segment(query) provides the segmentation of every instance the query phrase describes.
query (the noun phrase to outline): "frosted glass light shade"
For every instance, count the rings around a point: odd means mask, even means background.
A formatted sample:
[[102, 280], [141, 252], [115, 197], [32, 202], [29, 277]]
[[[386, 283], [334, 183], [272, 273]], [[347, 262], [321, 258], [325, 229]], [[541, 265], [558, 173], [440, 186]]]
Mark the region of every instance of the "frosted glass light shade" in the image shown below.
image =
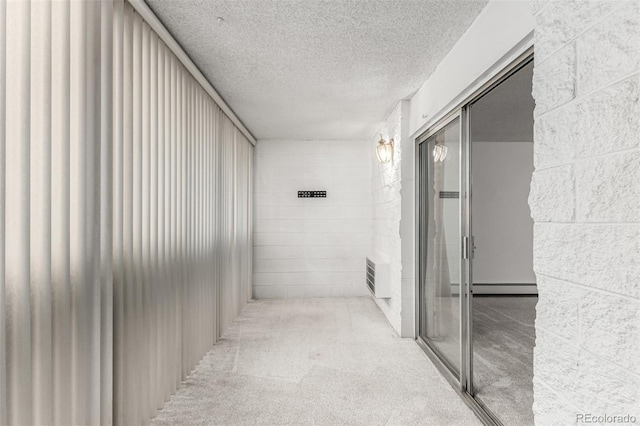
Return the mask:
[[379, 144], [376, 148], [376, 153], [379, 163], [385, 163], [389, 162], [392, 158], [393, 152], [393, 146], [394, 142], [392, 138], [388, 143], [382, 138], [379, 140]]

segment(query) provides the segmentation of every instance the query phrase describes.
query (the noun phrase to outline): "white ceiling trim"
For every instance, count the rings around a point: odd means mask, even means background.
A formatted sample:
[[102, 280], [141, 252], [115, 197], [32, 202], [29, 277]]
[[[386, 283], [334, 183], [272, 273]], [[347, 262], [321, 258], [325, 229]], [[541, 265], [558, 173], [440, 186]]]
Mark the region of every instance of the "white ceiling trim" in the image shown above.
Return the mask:
[[127, 0], [132, 6], [158, 35], [211, 97], [214, 101], [255, 147], [256, 139], [225, 101], [219, 94], [170, 33], [155, 14], [143, 0]]

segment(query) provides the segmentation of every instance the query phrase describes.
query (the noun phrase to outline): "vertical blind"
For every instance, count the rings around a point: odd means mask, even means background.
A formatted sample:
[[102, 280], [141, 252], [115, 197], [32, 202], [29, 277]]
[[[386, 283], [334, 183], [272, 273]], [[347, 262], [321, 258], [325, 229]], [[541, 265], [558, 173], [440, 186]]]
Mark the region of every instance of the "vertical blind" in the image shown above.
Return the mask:
[[121, 0], [84, 1], [62, 0], [54, 1], [0, 0], [0, 424], [144, 424], [153, 416], [233, 320], [251, 295], [251, 221], [252, 145], [165, 44], [128, 2]]

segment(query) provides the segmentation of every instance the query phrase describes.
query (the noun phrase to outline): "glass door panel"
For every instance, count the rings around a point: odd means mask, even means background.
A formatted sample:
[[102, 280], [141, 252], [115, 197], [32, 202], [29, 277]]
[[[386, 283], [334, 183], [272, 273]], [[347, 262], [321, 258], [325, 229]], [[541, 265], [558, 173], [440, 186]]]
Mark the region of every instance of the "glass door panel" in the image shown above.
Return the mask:
[[[473, 204], [472, 227], [476, 248], [473, 260], [472, 338], [470, 342], [473, 365], [473, 397], [505, 424], [534, 425], [533, 406], [533, 353], [535, 342], [535, 308], [537, 301], [536, 278], [533, 269], [533, 223], [528, 204], [529, 189], [533, 170], [533, 114], [535, 103], [532, 94], [533, 62], [529, 59], [499, 82], [485, 94], [469, 104], [469, 159], [472, 171], [470, 175], [473, 185]], [[517, 137], [509, 131], [518, 127]]]
[[419, 227], [420, 231], [419, 252], [420, 265], [419, 270], [419, 336], [457, 377], [460, 378], [461, 342], [461, 322], [460, 285], [462, 277], [461, 270], [461, 206], [460, 202], [461, 180], [461, 139], [460, 118], [456, 117], [442, 128], [430, 136], [419, 145]]

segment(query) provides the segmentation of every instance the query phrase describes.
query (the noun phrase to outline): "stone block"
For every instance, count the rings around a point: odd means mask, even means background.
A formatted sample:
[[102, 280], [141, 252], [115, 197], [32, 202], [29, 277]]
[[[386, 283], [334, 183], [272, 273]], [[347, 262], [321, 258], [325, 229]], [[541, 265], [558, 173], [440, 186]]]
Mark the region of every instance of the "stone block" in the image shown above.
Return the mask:
[[[639, 382], [638, 377], [616, 364], [617, 360], [602, 358], [582, 348], [577, 347], [550, 333], [539, 331], [537, 335], [534, 353], [534, 382], [540, 382], [554, 391], [551, 393], [539, 388], [534, 389], [536, 419], [541, 415], [548, 415], [554, 411], [559, 416], [582, 413], [601, 414], [626, 414], [639, 415], [638, 396]], [[549, 404], [549, 399], [554, 393], [567, 399], [564, 408], [558, 407], [554, 410]]]
[[536, 330], [543, 329], [554, 333], [570, 341], [577, 342], [578, 338], [578, 315], [580, 291], [578, 287], [573, 284], [547, 277], [543, 275], [537, 276], [538, 302], [536, 306], [536, 320], [535, 322]]
[[533, 79], [533, 89], [532, 93], [535, 101], [535, 115], [538, 116], [556, 107], [572, 100], [575, 96], [575, 76], [576, 58], [575, 43], [570, 43], [555, 53], [550, 57], [543, 61], [537, 61], [536, 57]]
[[[610, 414], [630, 414], [639, 417], [638, 394], [638, 376], [628, 374], [626, 370], [607, 360], [596, 356], [586, 350], [568, 346], [560, 339], [547, 333], [539, 333], [534, 356], [534, 411], [537, 423], [540, 418], [557, 418], [573, 416], [573, 421], [565, 424], [574, 424], [577, 413], [589, 413], [595, 415]], [[558, 402], [558, 395], [562, 396]]]
[[552, 0], [534, 0], [532, 6], [532, 11], [534, 15], [535, 15], [541, 12], [541, 10]]
[[572, 395], [577, 391], [579, 384], [572, 379], [576, 377], [577, 373], [577, 366], [575, 361], [578, 355], [578, 346], [547, 331], [536, 329], [536, 340], [534, 350], [534, 379], [545, 384], [559, 394], [564, 395]]
[[587, 158], [602, 154], [610, 153], [640, 147], [640, 76], [636, 75], [582, 99], [578, 105], [577, 117], [579, 121], [576, 128], [579, 132], [581, 142], [577, 147], [576, 158]]
[[531, 189], [529, 196], [529, 204], [531, 211], [531, 215], [535, 222], [572, 222], [575, 218], [575, 192], [574, 173], [572, 165], [567, 165], [534, 172], [532, 176]]
[[536, 273], [593, 287], [640, 299], [640, 287], [637, 280], [640, 275], [640, 263], [637, 258], [640, 251], [640, 224], [562, 224], [540, 223], [534, 225], [534, 269]]
[[544, 169], [573, 162], [575, 158], [577, 147], [582, 143], [578, 131], [578, 120], [577, 107], [575, 103], [572, 103], [555, 110], [551, 113], [538, 118], [534, 121], [534, 165], [536, 170]]
[[538, 380], [534, 379], [533, 381], [534, 401], [533, 408], [535, 424], [549, 426], [564, 426], [574, 424], [576, 420], [576, 413], [581, 411]]
[[627, 1], [617, 10], [577, 39], [578, 59], [578, 95], [589, 93], [602, 87], [610, 82], [620, 78], [634, 71], [640, 70], [640, 1]]
[[560, 0], [562, 1], [549, 1], [547, 5], [539, 10], [535, 17], [536, 23], [534, 38], [536, 60], [542, 61], [567, 44], [581, 33], [599, 21], [607, 14], [620, 6], [620, 2], [614, 0], [602, 1]]
[[613, 358], [606, 359], [594, 355], [588, 351], [581, 349], [574, 361], [576, 369], [575, 375], [564, 378], [564, 380], [573, 380], [577, 384], [576, 391], [571, 397], [577, 406], [585, 408], [585, 412], [597, 415], [607, 414], [612, 415], [632, 415], [640, 419], [640, 378], [636, 375], [630, 374], [628, 370], [617, 365], [618, 360]]
[[581, 344], [584, 349], [602, 357], [613, 361], [618, 365], [629, 370], [635, 374], [640, 375], [640, 316], [640, 300], [636, 300], [595, 291], [582, 291], [580, 297], [580, 328]]
[[640, 151], [630, 151], [591, 159], [577, 163], [576, 170], [577, 216], [579, 221], [592, 222], [638, 222], [640, 218]]

